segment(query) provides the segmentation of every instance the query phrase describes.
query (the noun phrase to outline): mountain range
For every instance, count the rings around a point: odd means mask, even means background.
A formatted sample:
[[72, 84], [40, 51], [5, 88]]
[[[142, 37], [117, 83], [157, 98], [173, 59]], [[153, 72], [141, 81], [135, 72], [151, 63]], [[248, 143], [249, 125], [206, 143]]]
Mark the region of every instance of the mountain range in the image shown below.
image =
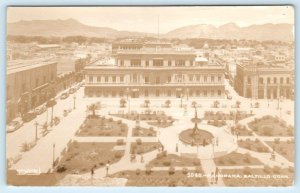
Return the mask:
[[[270, 40], [283, 41], [290, 42], [294, 40], [294, 36], [293, 32], [294, 28], [292, 24], [280, 23], [282, 24], [273, 24], [269, 23], [260, 25], [253, 25], [245, 27], [240, 27], [234, 23], [228, 23], [218, 27], [206, 24], [192, 25], [181, 27], [164, 34], [161, 34], [160, 37], [165, 38], [179, 38], [177, 39], [193, 38], [228, 39], [238, 39], [261, 40], [259, 41]], [[157, 34], [129, 31], [121, 31], [107, 27], [96, 27], [83, 24], [76, 20], [72, 19], [63, 20], [57, 19], [59, 20], [36, 20], [26, 21], [22, 20], [14, 23], [7, 23], [7, 35], [41, 36], [56, 36], [60, 37], [71, 36], [79, 36], [112, 38], [133, 37], [141, 37], [145, 36], [152, 37], [156, 37]]]

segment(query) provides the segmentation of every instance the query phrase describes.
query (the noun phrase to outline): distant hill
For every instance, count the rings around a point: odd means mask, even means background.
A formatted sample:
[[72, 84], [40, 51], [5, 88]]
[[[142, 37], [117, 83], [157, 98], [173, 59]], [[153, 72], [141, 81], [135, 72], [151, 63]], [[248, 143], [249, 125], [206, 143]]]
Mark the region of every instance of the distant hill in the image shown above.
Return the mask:
[[[222, 39], [238, 39], [259, 40], [261, 41], [266, 40], [287, 41], [289, 42], [294, 40], [293, 29], [293, 25], [284, 23], [280, 24], [273, 24], [253, 25], [246, 27], [240, 27], [233, 23], [230, 23], [217, 27], [210, 25], [203, 24], [187, 26], [175, 29], [165, 34], [161, 34], [160, 37], [165, 38], [177, 38], [181, 39], [190, 38], [199, 38]], [[112, 28], [104, 27], [96, 27], [83, 24], [73, 19], [69, 19], [65, 20], [43, 20], [21, 21], [7, 24], [7, 34], [10, 35], [39, 36], [56, 36], [60, 37], [71, 36], [81, 36], [94, 37], [111, 38], [134, 37], [140, 37], [145, 36], [152, 37], [156, 37], [156, 34], [125, 31], [119, 31]]]
[[287, 41], [289, 42], [294, 40], [293, 31], [293, 25], [284, 23], [280, 24], [273, 24], [253, 25], [246, 27], [240, 27], [233, 23], [229, 23], [218, 27], [211, 25], [203, 25], [205, 24], [187, 26], [173, 30], [163, 35], [163, 37], [168, 38], [177, 38], [181, 39], [190, 38], [201, 38], [224, 39], [239, 39], [258, 40], [262, 41], [266, 40]]
[[10, 35], [38, 36], [56, 36], [60, 37], [73, 36], [101, 37], [108, 38], [114, 38], [129, 37], [127, 36], [134, 37], [147, 36], [151, 36], [151, 34], [137, 32], [121, 31], [106, 27], [96, 27], [83, 24], [73, 19], [62, 20], [43, 20], [21, 21], [7, 24], [7, 34]]

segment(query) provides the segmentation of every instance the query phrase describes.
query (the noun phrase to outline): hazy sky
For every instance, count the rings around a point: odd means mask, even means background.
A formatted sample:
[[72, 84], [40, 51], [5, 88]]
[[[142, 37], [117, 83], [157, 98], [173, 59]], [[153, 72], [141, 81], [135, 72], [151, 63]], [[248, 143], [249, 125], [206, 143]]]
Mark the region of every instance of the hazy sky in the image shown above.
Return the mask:
[[242, 27], [254, 24], [275, 23], [294, 23], [294, 11], [292, 7], [286, 6], [219, 6], [213, 7], [203, 6], [199, 7], [9, 7], [7, 13], [7, 22], [16, 22], [20, 20], [42, 20], [65, 19], [73, 18], [85, 24], [94, 26], [109, 27], [119, 30], [137, 31], [153, 33], [157, 33], [158, 29], [158, 17], [159, 19], [159, 29], [160, 33], [165, 33], [176, 28], [188, 25], [203, 24], [211, 24], [217, 26], [219, 26], [226, 23], [233, 22]]

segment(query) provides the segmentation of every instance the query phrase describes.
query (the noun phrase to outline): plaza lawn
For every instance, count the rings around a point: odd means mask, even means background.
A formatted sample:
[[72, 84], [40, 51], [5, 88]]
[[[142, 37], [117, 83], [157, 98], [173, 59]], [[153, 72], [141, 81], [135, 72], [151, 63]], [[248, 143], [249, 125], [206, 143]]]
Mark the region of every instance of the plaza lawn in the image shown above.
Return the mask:
[[257, 159], [247, 154], [243, 154], [235, 152], [233, 152], [231, 153], [220, 157], [214, 158], [214, 161], [217, 166], [239, 166], [256, 165], [260, 165], [264, 164]]
[[246, 126], [240, 124], [236, 124], [236, 125], [231, 127], [231, 133], [234, 134], [236, 132], [238, 132], [238, 135], [241, 136], [250, 136], [254, 135], [252, 133], [252, 131], [248, 130], [246, 127]]
[[108, 119], [103, 117], [99, 117], [97, 118], [87, 118], [84, 123], [85, 124], [82, 124], [79, 130], [76, 134], [76, 135], [81, 137], [100, 136], [127, 136], [128, 128], [129, 127], [120, 120], [116, 121], [111, 118]]
[[179, 166], [183, 167], [194, 166], [200, 166], [201, 164], [199, 159], [197, 158], [192, 158], [180, 156], [178, 156], [174, 154], [168, 154], [164, 151], [165, 152], [158, 153], [156, 158], [150, 161], [147, 165], [148, 166], [153, 167], [157, 167], [162, 166], [160, 167], [173, 166]]
[[281, 155], [291, 162], [294, 162], [294, 140], [283, 141], [275, 140], [274, 142], [270, 141], [266, 141], [266, 142], [269, 146], [273, 148], [274, 146], [274, 149], [277, 153]]
[[118, 162], [122, 158], [124, 154], [124, 150], [115, 150], [113, 149], [116, 143], [109, 143], [87, 142], [76, 142], [76, 141], [71, 144], [69, 148], [63, 155], [56, 168], [56, 172], [61, 173], [82, 173], [89, 172], [92, 167], [98, 168], [103, 167], [108, 163], [112, 164]]
[[244, 111], [231, 111], [230, 113], [226, 113], [219, 111], [215, 113], [216, 112], [210, 111], [205, 111], [204, 116], [204, 120], [235, 120], [235, 119], [240, 120], [244, 119], [253, 115], [254, 114], [249, 114]]
[[226, 121], [224, 120], [209, 120], [208, 119], [207, 124], [210, 125], [218, 127], [222, 127], [226, 125]]
[[153, 127], [148, 128], [150, 129], [143, 128], [139, 126], [137, 126], [133, 128], [132, 132], [132, 136], [137, 137], [155, 137], [157, 133], [153, 128]]
[[287, 124], [282, 120], [276, 117], [269, 116], [265, 116], [259, 119], [256, 118], [256, 119], [248, 124], [248, 125], [257, 135], [264, 136], [294, 136], [294, 128], [291, 126], [287, 126]]
[[267, 147], [258, 140], [259, 139], [253, 140], [248, 139], [244, 140], [238, 140], [238, 144], [240, 148], [241, 147], [249, 150], [258, 152], [263, 153], [265, 153], [270, 152]]
[[175, 171], [171, 169], [163, 171], [162, 170], [158, 171], [154, 170], [153, 171], [147, 170], [125, 171], [119, 172], [112, 175], [110, 177], [127, 178], [128, 180], [126, 186], [209, 186], [207, 178], [203, 176], [199, 177], [188, 177], [188, 173], [198, 173], [203, 174], [202, 168], [197, 167], [197, 170], [179, 170]]
[[164, 128], [167, 127], [171, 126], [173, 124], [174, 120], [171, 116], [167, 116], [164, 112], [159, 111], [155, 111], [147, 110], [145, 112], [141, 113], [131, 112], [130, 114], [128, 113], [124, 113], [112, 114], [112, 115], [130, 120], [137, 121], [145, 121], [150, 125], [151, 125]]
[[[253, 186], [257, 187], [264, 186], [292, 186], [294, 181], [293, 176], [294, 178], [293, 172], [294, 168], [282, 169], [281, 169], [277, 167], [271, 168], [266, 166], [262, 169], [254, 169], [247, 167], [243, 169], [225, 169], [221, 171], [224, 176], [224, 174], [231, 175], [240, 175], [241, 177], [242, 178], [224, 177], [223, 180], [226, 186], [236, 186], [234, 187], [241, 186]], [[262, 178], [255, 178], [255, 175], [258, 175]]]
[[131, 143], [131, 148], [130, 150], [131, 154], [142, 154], [150, 152], [155, 150], [161, 147], [161, 144], [158, 142], [143, 142], [139, 141], [137, 142]]

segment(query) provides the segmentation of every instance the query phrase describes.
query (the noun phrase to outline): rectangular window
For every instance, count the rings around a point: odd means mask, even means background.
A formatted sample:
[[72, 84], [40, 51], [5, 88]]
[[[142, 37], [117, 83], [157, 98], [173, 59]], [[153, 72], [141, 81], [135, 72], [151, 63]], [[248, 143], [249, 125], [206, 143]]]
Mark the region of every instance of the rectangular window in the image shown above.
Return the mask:
[[221, 82], [222, 77], [220, 76], [218, 76], [218, 82]]
[[120, 91], [119, 94], [120, 97], [123, 97], [124, 94], [123, 91]]
[[176, 60], [175, 62], [175, 66], [180, 67], [186, 66], [185, 65], [185, 61], [183, 60]]
[[214, 76], [211, 76], [211, 81], [212, 83], [216, 80], [214, 80]]
[[283, 82], [283, 77], [281, 77], [280, 80], [280, 84], [283, 84], [284, 80]]
[[147, 84], [151, 83], [149, 81], [149, 77], [147, 75], [145, 78], [145, 83]]
[[160, 77], [156, 77], [156, 84], [160, 84]]
[[200, 75], [197, 75], [197, 81], [200, 82]]
[[267, 78], [267, 83], [270, 84], [270, 78]]
[[133, 59], [132, 61], [131, 59], [131, 66], [136, 67], [140, 67], [141, 65], [141, 60], [137, 59]]
[[275, 76], [273, 79], [273, 83], [276, 84], [277, 82], [277, 78]]
[[105, 82], [108, 82], [108, 78], [109, 80], [108, 76], [105, 76]]
[[168, 66], [172, 66], [172, 61], [168, 61]]
[[261, 84], [265, 83], [264, 82], [263, 78], [259, 78], [259, 83]]
[[163, 60], [159, 59], [155, 59], [154, 61], [153, 59], [153, 66], [158, 67], [162, 67], [163, 65]]
[[156, 90], [156, 97], [159, 97], [160, 95], [160, 91], [158, 90]]
[[148, 94], [148, 90], [145, 90], [145, 96], [148, 97], [149, 93]]
[[122, 60], [120, 60], [120, 66], [124, 66], [124, 61]]
[[168, 96], [171, 96], [171, 90], [168, 90]]
[[193, 82], [193, 75], [190, 75], [189, 78], [190, 82]]
[[288, 78], [286, 78], [286, 83], [289, 84], [290, 79]]
[[207, 80], [207, 76], [204, 76], [204, 81], [206, 84]]
[[146, 67], [150, 66], [149, 65], [149, 61], [146, 61]]
[[89, 82], [92, 83], [93, 83], [93, 76], [89, 76]]
[[97, 76], [97, 82], [101, 82], [101, 76]]
[[120, 76], [120, 82], [124, 82], [124, 77], [122, 76]]
[[171, 81], [171, 76], [168, 76], [168, 83], [172, 82]]
[[115, 84], [116, 80], [116, 76], [113, 76], [112, 78], [112, 82], [114, 82]]

